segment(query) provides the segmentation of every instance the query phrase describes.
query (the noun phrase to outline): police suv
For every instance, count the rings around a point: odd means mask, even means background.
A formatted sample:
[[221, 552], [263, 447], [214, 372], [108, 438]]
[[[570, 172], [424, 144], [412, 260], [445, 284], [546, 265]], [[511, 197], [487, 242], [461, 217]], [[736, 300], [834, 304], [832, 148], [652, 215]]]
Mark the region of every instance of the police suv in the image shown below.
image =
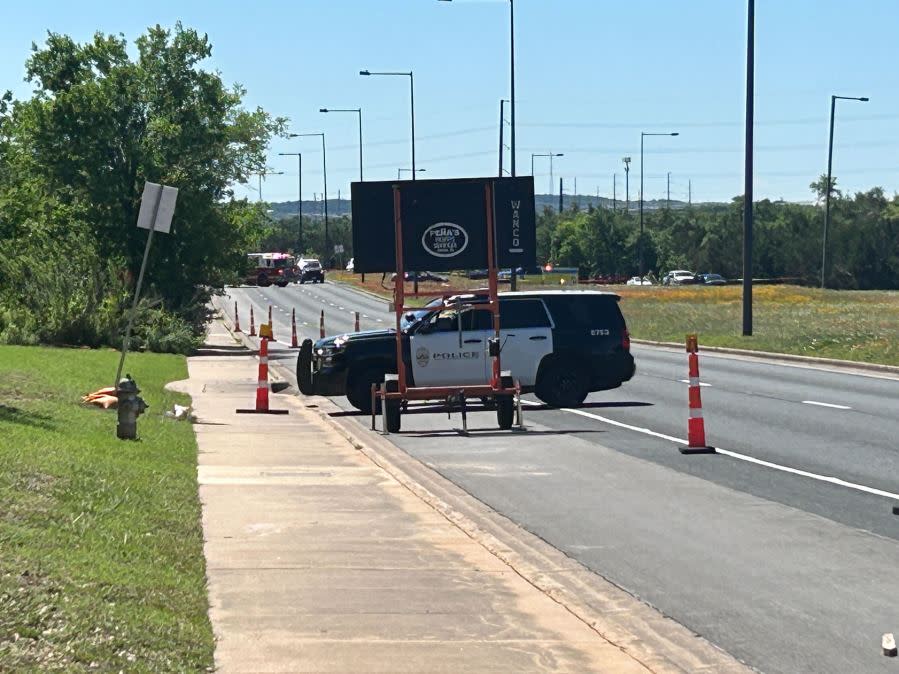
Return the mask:
[[[610, 292], [576, 291], [505, 292], [499, 294], [501, 366], [520, 382], [523, 392], [533, 392], [546, 404], [561, 407], [579, 406], [590, 392], [616, 388], [633, 377], [635, 370], [626, 323], [618, 306], [619, 296]], [[487, 351], [489, 338], [494, 336], [491, 312], [473, 309], [470, 304], [488, 301], [483, 294], [433, 300], [426, 308], [405, 314], [401, 323], [403, 353], [409, 386], [483, 385], [490, 381], [492, 363]], [[397, 373], [395, 329], [351, 333], [303, 343], [298, 357], [297, 378], [301, 392], [306, 395], [347, 396], [353, 406], [365, 412], [371, 412], [370, 384], [383, 382], [385, 373]]]

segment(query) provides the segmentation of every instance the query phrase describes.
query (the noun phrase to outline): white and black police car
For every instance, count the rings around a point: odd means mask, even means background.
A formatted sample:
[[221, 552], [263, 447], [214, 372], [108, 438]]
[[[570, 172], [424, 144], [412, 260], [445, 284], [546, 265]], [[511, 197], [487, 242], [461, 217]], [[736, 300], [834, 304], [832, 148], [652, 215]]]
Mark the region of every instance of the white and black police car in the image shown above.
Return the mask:
[[[616, 388], [633, 377], [635, 370], [627, 327], [619, 306], [619, 295], [598, 291], [547, 291], [499, 293], [501, 366], [520, 382], [523, 392], [532, 392], [550, 406], [569, 407], [580, 405], [590, 392]], [[471, 309], [471, 302], [486, 301], [486, 296], [472, 295], [460, 298], [439, 298], [426, 308], [405, 314], [401, 324], [403, 351], [409, 386], [483, 385], [490, 381], [492, 363], [487, 353], [488, 339], [494, 336], [491, 312]], [[303, 342], [298, 358], [297, 375], [300, 390], [304, 395], [347, 396], [354, 408], [371, 413], [370, 384], [383, 382], [385, 373], [396, 373], [396, 331], [390, 329], [345, 334]]]

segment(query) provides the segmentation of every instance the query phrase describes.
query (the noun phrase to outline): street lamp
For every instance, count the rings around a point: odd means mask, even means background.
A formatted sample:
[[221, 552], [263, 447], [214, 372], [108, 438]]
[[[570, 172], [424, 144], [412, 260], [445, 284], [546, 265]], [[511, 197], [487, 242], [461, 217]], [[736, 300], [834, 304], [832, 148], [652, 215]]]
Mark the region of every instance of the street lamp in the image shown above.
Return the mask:
[[358, 117], [359, 147], [359, 179], [361, 183], [363, 180], [363, 147], [362, 124], [362, 112], [361, 108], [351, 109], [335, 109], [321, 108], [320, 113], [339, 112], [357, 113]]
[[410, 96], [411, 118], [411, 143], [412, 165], [412, 179], [415, 180], [415, 128], [414, 105], [414, 80], [412, 72], [372, 72], [368, 70], [362, 70], [358, 73], [362, 76], [408, 76], [410, 80]]
[[283, 171], [276, 172], [274, 171], [269, 171], [266, 169], [264, 169], [260, 172], [258, 172], [259, 187], [258, 190], [258, 201], [261, 202], [262, 200], [262, 182], [264, 176], [273, 175], [283, 175]]
[[552, 197], [554, 193], [553, 191], [554, 187], [553, 182], [553, 157], [563, 157], [565, 153], [545, 153], [539, 154], [531, 153], [531, 175], [534, 176], [534, 157], [548, 157], [550, 160], [550, 196]]
[[[397, 171], [397, 179], [400, 180], [401, 178], [401, 173], [404, 172], [412, 172], [412, 169], [406, 168], [398, 168]], [[422, 168], [415, 170], [415, 173], [426, 172], [426, 169]]]
[[[509, 0], [510, 14], [510, 94], [511, 116], [510, 124], [511, 130], [511, 144], [510, 148], [511, 158], [511, 176], [516, 176], [516, 116], [515, 93], [515, 59], [514, 36], [514, 0]], [[452, 2], [452, 0], [438, 0], [445, 2]], [[502, 175], [502, 167], [499, 174]], [[513, 285], [514, 283], [514, 274], [513, 276]]]
[[298, 227], [297, 252], [299, 255], [303, 255], [302, 244], [303, 237], [302, 216], [302, 154], [298, 152], [294, 153], [282, 153], [278, 156], [296, 156], [298, 160], [298, 214], [299, 222]]
[[827, 174], [826, 193], [825, 219], [822, 242], [822, 258], [821, 281], [821, 288], [825, 289], [825, 271], [827, 240], [827, 235], [830, 219], [830, 198], [832, 190], [832, 158], [834, 129], [835, 107], [837, 100], [850, 100], [866, 102], [870, 99], [867, 97], [851, 97], [832, 95], [831, 100], [830, 126], [829, 133], [828, 166]]
[[640, 237], [638, 242], [639, 272], [639, 276], [643, 278], [643, 244], [644, 222], [643, 216], [644, 194], [644, 173], [643, 169], [644, 161], [644, 138], [647, 136], [678, 136], [680, 132], [651, 133], [649, 132], [641, 132], [640, 161], [640, 200], [639, 205], [640, 227]]
[[325, 253], [326, 267], [331, 254], [330, 247], [328, 209], [327, 182], [326, 157], [326, 151], [325, 136], [324, 132], [315, 133], [290, 134], [287, 136], [291, 138], [300, 137], [310, 137], [319, 136], [321, 137], [323, 157], [323, 177], [324, 191], [323, 198], [325, 226]]
[[631, 162], [631, 157], [627, 156], [622, 158], [623, 163], [624, 163], [626, 179], [626, 208], [625, 212], [629, 214], [629, 166]]

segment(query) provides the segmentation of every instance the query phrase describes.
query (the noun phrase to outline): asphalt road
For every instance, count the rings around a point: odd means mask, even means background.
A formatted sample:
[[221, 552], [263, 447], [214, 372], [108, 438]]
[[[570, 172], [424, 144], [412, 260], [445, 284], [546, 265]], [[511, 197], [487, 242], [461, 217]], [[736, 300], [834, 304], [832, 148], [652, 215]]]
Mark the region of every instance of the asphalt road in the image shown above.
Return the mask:
[[[899, 672], [899, 662], [880, 655], [881, 634], [899, 631], [899, 517], [891, 512], [899, 502], [899, 379], [703, 353], [700, 362], [707, 439], [725, 454], [684, 456], [676, 450], [687, 431], [687, 361], [683, 351], [634, 346], [638, 375], [618, 390], [591, 394], [585, 406], [576, 410], [548, 409], [531, 397], [525, 412], [526, 431], [498, 432], [491, 411], [471, 414], [468, 435], [459, 434], [460, 417], [416, 411], [403, 417], [403, 433], [392, 435], [393, 442], [502, 514], [763, 672]], [[235, 289], [220, 303], [231, 312], [237, 299], [244, 329], [251, 302], [258, 322], [271, 302], [276, 337], [289, 343], [290, 308], [296, 308], [300, 336], [317, 336], [319, 312], [324, 308], [328, 334], [352, 330], [354, 310], [360, 310], [362, 330], [392, 325], [385, 302], [333, 284]], [[295, 354], [278, 345], [271, 353], [293, 370]]]

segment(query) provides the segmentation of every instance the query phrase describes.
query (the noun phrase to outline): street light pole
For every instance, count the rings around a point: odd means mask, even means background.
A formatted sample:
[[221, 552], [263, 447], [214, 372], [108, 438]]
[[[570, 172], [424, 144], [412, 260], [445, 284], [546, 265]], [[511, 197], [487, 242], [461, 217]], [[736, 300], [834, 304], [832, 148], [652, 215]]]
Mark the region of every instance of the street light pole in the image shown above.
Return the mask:
[[305, 137], [320, 136], [322, 142], [323, 164], [323, 185], [324, 189], [323, 200], [325, 228], [325, 258], [327, 266], [331, 254], [330, 249], [329, 227], [328, 206], [327, 179], [326, 155], [325, 132], [317, 133], [291, 134], [296, 137]]
[[752, 290], [753, 265], [752, 261], [753, 243], [753, 164], [754, 152], [753, 143], [754, 121], [754, 0], [748, 0], [747, 15], [747, 43], [746, 76], [745, 143], [744, 194], [743, 235], [742, 332], [743, 336], [751, 336], [753, 331]]
[[500, 99], [500, 117], [499, 121], [500, 125], [499, 132], [499, 169], [498, 176], [502, 178], [503, 172], [503, 163], [504, 145], [503, 141], [504, 125], [504, 103], [509, 101], [506, 99]]
[[678, 136], [680, 132], [653, 133], [645, 132], [641, 132], [640, 159], [640, 197], [639, 206], [640, 228], [640, 234], [638, 244], [639, 276], [643, 278], [643, 245], [644, 223], [643, 211], [644, 201], [644, 138], [647, 136]]
[[412, 165], [412, 179], [415, 180], [415, 168], [416, 164], [415, 157], [415, 119], [414, 96], [414, 79], [412, 71], [406, 72], [374, 72], [367, 70], [358, 71], [361, 76], [408, 76], [410, 80], [410, 95], [411, 117], [411, 143]]
[[262, 191], [263, 177], [269, 175], [283, 175], [283, 171], [274, 172], [276, 171], [269, 171], [264, 169], [258, 173], [258, 201], [262, 203]]
[[554, 157], [563, 157], [565, 153], [531, 153], [531, 174], [533, 177], [534, 171], [534, 157], [548, 157], [550, 160], [550, 196], [554, 196], [553, 185], [553, 165], [552, 161]]
[[298, 227], [297, 250], [298, 255], [303, 255], [302, 244], [303, 235], [302, 218], [302, 154], [298, 152], [295, 153], [279, 153], [279, 156], [296, 156], [298, 160], [298, 214], [299, 222]]
[[320, 108], [320, 113], [331, 113], [335, 112], [354, 113], [358, 115], [359, 156], [359, 181], [363, 182], [363, 145], [362, 122], [362, 109], [358, 108], [346, 109]]
[[622, 159], [625, 169], [625, 180], [626, 182], [625, 187], [626, 205], [625, 214], [629, 213], [629, 165], [631, 161], [631, 157], [627, 156]]
[[826, 190], [825, 205], [825, 217], [822, 241], [822, 257], [821, 280], [821, 288], [825, 289], [825, 279], [827, 240], [828, 229], [830, 222], [830, 206], [832, 187], [832, 162], [835, 110], [837, 99], [844, 100], [853, 100], [863, 102], [870, 100], [866, 97], [851, 97], [831, 95], [831, 103], [828, 155], [828, 165], [825, 189]]

